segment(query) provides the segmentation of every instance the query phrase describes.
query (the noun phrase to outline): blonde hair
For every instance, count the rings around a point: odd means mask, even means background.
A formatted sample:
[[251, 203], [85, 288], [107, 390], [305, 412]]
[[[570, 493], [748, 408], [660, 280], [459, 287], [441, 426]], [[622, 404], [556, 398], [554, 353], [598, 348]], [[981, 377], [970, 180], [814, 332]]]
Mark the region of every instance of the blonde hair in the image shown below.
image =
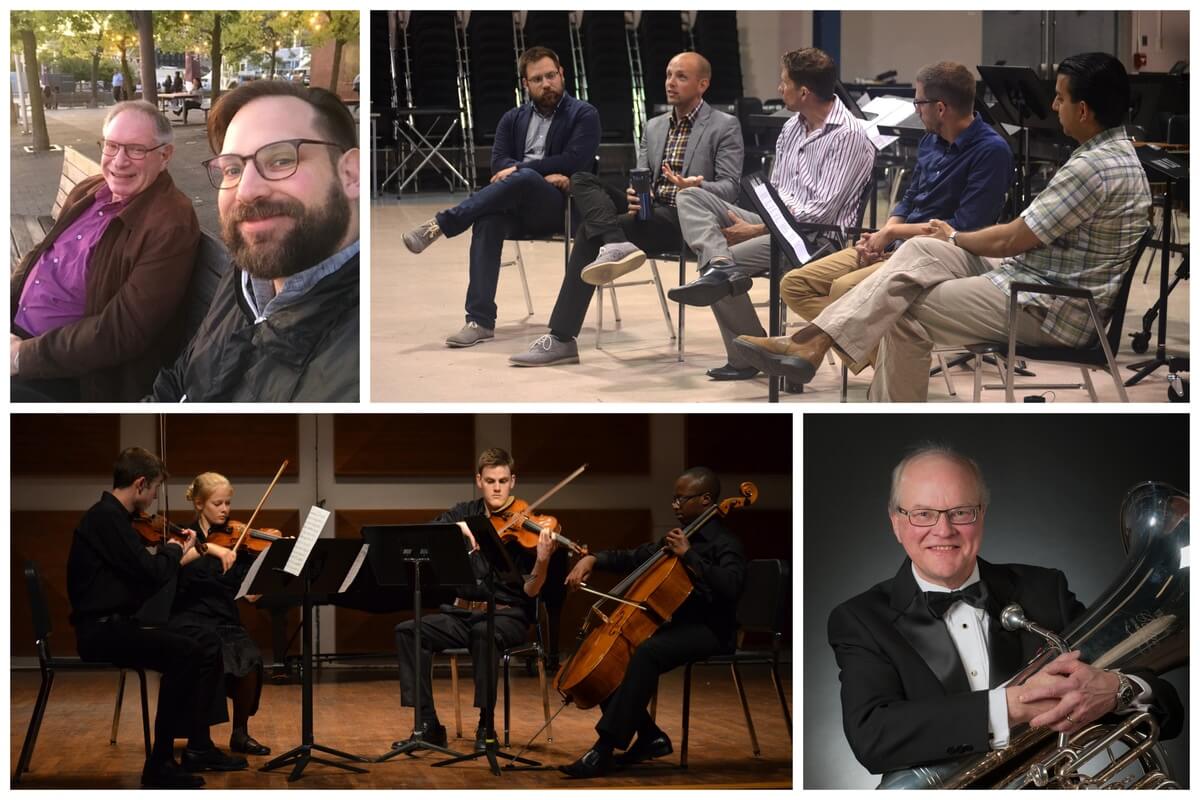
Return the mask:
[[195, 477], [186, 491], [185, 498], [194, 504], [203, 504], [217, 488], [223, 485], [233, 486], [225, 476], [215, 472], [205, 472]]

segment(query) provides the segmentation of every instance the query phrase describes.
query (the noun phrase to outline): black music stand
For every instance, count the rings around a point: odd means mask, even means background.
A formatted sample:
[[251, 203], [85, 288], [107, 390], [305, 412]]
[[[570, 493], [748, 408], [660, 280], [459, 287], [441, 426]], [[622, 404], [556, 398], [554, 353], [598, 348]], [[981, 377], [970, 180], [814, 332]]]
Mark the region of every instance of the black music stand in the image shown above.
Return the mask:
[[356, 540], [317, 539], [298, 577], [286, 572], [284, 568], [297, 542], [293, 540], [277, 540], [262, 557], [263, 561], [248, 590], [248, 594], [298, 597], [302, 598], [302, 705], [301, 744], [269, 761], [259, 771], [270, 771], [294, 764], [288, 782], [299, 780], [310, 761], [352, 772], [365, 774], [367, 770], [348, 764], [336, 762], [313, 755], [313, 751], [325, 753], [347, 760], [368, 763], [370, 759], [336, 750], [315, 742], [313, 730], [314, 707], [313, 696], [313, 653], [312, 646], [314, 594], [337, 594], [363, 545]]
[[1019, 161], [1021, 165], [1021, 178], [1013, 184], [1020, 201], [1014, 207], [1014, 216], [1028, 206], [1030, 200], [1030, 163], [1029, 132], [1032, 127], [1059, 132], [1060, 125], [1047, 100], [1045, 83], [1030, 67], [1010, 66], [988, 66], [976, 66], [981, 77], [997, 100], [997, 116], [1002, 121], [1017, 125], [1021, 130]]
[[1157, 314], [1157, 344], [1154, 358], [1128, 365], [1136, 373], [1124, 383], [1131, 387], [1162, 366], [1168, 366], [1171, 374], [1189, 370], [1189, 357], [1169, 357], [1167, 353], [1166, 334], [1168, 299], [1172, 288], [1182, 278], [1187, 277], [1187, 258], [1185, 254], [1174, 282], [1169, 284], [1168, 276], [1172, 241], [1172, 218], [1174, 185], [1189, 178], [1189, 168], [1165, 152], [1156, 148], [1141, 147], [1136, 150], [1148, 177], [1166, 182], [1164, 205], [1161, 249], [1160, 294], [1157, 302], [1146, 313], [1143, 319], [1143, 330], [1132, 335], [1136, 351], [1140, 340], [1143, 353], [1153, 319]]
[[411, 587], [413, 592], [414, 632], [415, 696], [412, 733], [408, 739], [394, 743], [391, 750], [374, 760], [380, 763], [402, 754], [411, 755], [421, 750], [430, 750], [452, 756], [460, 756], [458, 752], [425, 740], [421, 714], [421, 692], [423, 677], [421, 642], [422, 589], [474, 585], [475, 577], [460, 529], [453, 523], [427, 523], [365, 526], [361, 533], [368, 546], [368, 563], [377, 584], [382, 587]]
[[487, 668], [487, 701], [480, 717], [485, 729], [485, 743], [483, 749], [434, 763], [434, 767], [446, 766], [485, 757], [493, 774], [497, 776], [501, 775], [498, 758], [509, 758], [509, 765], [515, 762], [538, 768], [541, 763], [511, 754], [500, 750], [494, 726], [494, 696], [496, 688], [496, 669], [497, 659], [494, 622], [495, 616], [495, 589], [498, 584], [505, 584], [515, 591], [523, 592], [524, 579], [514, 564], [491, 523], [483, 517], [471, 517], [465, 521], [480, 548], [480, 553], [488, 567], [488, 574], [481, 582], [488, 595], [486, 617], [488, 651]]
[[[781, 335], [781, 325], [779, 283], [784, 273], [781, 256], [785, 257], [789, 265], [788, 272], [833, 251], [828, 243], [814, 246], [800, 229], [773, 185], [759, 174], [742, 177], [741, 185], [743, 192], [752, 202], [755, 211], [767, 226], [770, 233], [769, 308], [768, 336], [775, 337]], [[774, 206], [783, 212], [780, 216], [791, 227], [791, 231], [802, 240], [809, 253], [808, 259], [802, 259], [789, 242], [787, 234], [779, 225], [770, 211], [770, 207], [759, 195], [759, 190], [764, 188]], [[772, 374], [768, 379], [768, 402], [777, 403], [779, 399], [780, 377]]]

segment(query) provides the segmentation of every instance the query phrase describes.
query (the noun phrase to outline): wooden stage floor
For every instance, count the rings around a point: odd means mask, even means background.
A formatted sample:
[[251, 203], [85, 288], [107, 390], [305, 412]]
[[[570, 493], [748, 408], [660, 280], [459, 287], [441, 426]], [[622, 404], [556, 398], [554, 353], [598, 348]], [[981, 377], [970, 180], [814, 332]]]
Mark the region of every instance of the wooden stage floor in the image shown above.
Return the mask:
[[[208, 788], [409, 788], [430, 789], [707, 788], [789, 788], [793, 786], [793, 749], [766, 669], [750, 666], [742, 669], [762, 757], [753, 757], [740, 705], [727, 667], [696, 668], [693, 677], [688, 769], [678, 768], [682, 712], [682, 669], [663, 677], [660, 687], [657, 722], [671, 737], [677, 751], [672, 757], [591, 781], [572, 781], [552, 767], [570, 762], [593, 742], [598, 710], [565, 709], [553, 722], [554, 741], [548, 744], [543, 735], [525, 754], [552, 769], [491, 775], [484, 760], [438, 769], [430, 765], [441, 756], [430, 752], [365, 766], [370, 772], [361, 776], [321, 765], [311, 765], [297, 783], [287, 783], [288, 769], [265, 774], [257, 769], [271, 757], [250, 757], [250, 770], [234, 773], [204, 773]], [[29, 772], [22, 777], [20, 788], [138, 788], [144, 758], [136, 677], [129, 675], [117, 746], [108, 744], [117, 677], [115, 672], [57, 674]], [[387, 751], [391, 742], [411, 733], [411, 709], [400, 709], [398, 684], [391, 670], [325, 670], [316, 689], [315, 741], [345, 752], [374, 756]], [[251, 719], [250, 732], [277, 755], [300, 743], [300, 686], [266, 685], [258, 715]], [[544, 717], [536, 679], [514, 670], [510, 753], [517, 751], [540, 726]], [[40, 680], [37, 670], [11, 671], [10, 738], [10, 782], [26, 732]], [[451, 749], [468, 749], [471, 742], [453, 740], [454, 708], [446, 670], [435, 670], [435, 696], [440, 718], [451, 734]], [[463, 735], [472, 738], [477, 716], [471, 704], [470, 674], [462, 675]], [[213, 739], [223, 750], [228, 746], [229, 724], [213, 727]], [[791, 704], [792, 682], [785, 670], [785, 692]], [[158, 681], [151, 673], [151, 714]], [[503, 705], [502, 697], [497, 709], [498, 728]], [[552, 713], [559, 704], [552, 694]]]

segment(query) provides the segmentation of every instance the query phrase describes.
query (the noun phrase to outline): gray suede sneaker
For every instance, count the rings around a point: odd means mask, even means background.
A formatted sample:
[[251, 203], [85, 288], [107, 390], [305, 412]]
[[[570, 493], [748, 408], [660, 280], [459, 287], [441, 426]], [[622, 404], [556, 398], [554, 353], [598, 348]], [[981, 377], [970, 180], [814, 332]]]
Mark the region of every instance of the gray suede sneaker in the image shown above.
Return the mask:
[[513, 355], [508, 358], [513, 365], [524, 367], [534, 367], [564, 364], [579, 363], [579, 359], [577, 342], [573, 339], [567, 342], [561, 342], [549, 334], [545, 334], [534, 341], [526, 352]]
[[585, 283], [596, 286], [602, 286], [639, 268], [646, 260], [646, 253], [629, 241], [617, 243], [610, 243], [602, 245], [595, 260], [582, 268], [581, 278]]
[[407, 249], [414, 254], [419, 254], [431, 244], [442, 236], [442, 232], [435, 219], [430, 219], [403, 235], [402, 240]]
[[448, 347], [457, 348], [463, 348], [473, 346], [487, 340], [494, 338], [494, 329], [485, 328], [470, 320], [458, 332], [448, 337], [444, 342]]

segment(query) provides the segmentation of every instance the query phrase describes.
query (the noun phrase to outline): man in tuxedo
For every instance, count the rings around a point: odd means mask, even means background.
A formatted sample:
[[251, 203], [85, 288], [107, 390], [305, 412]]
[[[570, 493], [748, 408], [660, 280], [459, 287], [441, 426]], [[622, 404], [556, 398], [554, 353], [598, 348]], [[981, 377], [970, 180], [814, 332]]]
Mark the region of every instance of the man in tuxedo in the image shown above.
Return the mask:
[[857, 758], [870, 772], [881, 773], [1006, 747], [1012, 729], [1021, 723], [1072, 734], [1104, 715], [1149, 707], [1158, 712], [1163, 739], [1179, 734], [1183, 711], [1173, 687], [1149, 674], [1128, 675], [1087, 665], [1076, 651], [1059, 656], [1020, 686], [1003, 686], [1044, 644], [1034, 633], [1003, 631], [998, 613], [1008, 603], [1020, 604], [1029, 620], [1059, 632], [1084, 611], [1060, 571], [1018, 564], [995, 565], [978, 558], [989, 496], [979, 468], [971, 459], [943, 446], [923, 446], [902, 460], [893, 473], [889, 510], [893, 531], [908, 557], [894, 577], [838, 606], [829, 617], [828, 635], [840, 668], [844, 731]]

